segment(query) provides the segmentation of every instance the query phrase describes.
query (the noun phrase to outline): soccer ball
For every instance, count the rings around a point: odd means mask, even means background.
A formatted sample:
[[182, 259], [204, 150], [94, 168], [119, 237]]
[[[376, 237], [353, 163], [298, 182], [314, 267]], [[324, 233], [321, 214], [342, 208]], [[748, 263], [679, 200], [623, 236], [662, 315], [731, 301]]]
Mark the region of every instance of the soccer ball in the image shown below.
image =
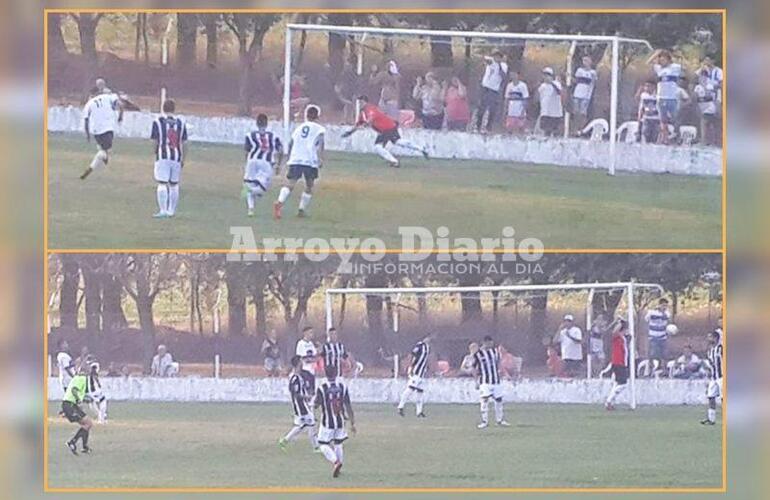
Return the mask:
[[666, 333], [669, 335], [673, 336], [678, 334], [678, 327], [674, 324], [672, 323], [667, 325], [666, 329]]

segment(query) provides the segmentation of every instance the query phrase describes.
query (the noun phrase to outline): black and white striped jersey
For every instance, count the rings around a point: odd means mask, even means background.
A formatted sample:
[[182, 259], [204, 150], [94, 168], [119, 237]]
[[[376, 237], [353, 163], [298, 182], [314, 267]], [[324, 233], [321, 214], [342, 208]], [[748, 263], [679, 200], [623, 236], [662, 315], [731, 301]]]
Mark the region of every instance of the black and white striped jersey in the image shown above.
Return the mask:
[[101, 384], [97, 374], [92, 372], [88, 374], [86, 384], [86, 393], [91, 394], [101, 390]]
[[477, 371], [480, 384], [490, 384], [492, 385], [500, 383], [499, 370], [500, 355], [496, 348], [481, 348], [474, 354], [474, 367]]
[[282, 151], [282, 144], [279, 138], [271, 132], [267, 130], [252, 130], [245, 138], [245, 149], [247, 153], [248, 160], [264, 160], [271, 164], [275, 163], [278, 152]]
[[309, 394], [308, 392], [309, 387], [306, 381], [299, 374], [293, 373], [289, 379], [289, 389], [293, 408], [295, 416], [304, 416], [310, 413], [307, 403], [306, 398]]
[[711, 380], [717, 380], [723, 377], [722, 361], [723, 357], [723, 346], [721, 342], [718, 344], [709, 348], [707, 355], [711, 373]]
[[156, 159], [170, 160], [180, 162], [182, 162], [183, 151], [182, 147], [187, 138], [187, 129], [183, 119], [169, 115], [159, 116], [152, 124], [151, 138], [157, 140]]
[[348, 390], [344, 383], [337, 381], [330, 382], [326, 380], [318, 386], [316, 394], [316, 404], [321, 406], [322, 412], [322, 426], [328, 429], [343, 429], [346, 417], [345, 412], [345, 405], [350, 404], [350, 400]]
[[428, 363], [428, 358], [430, 351], [430, 346], [423, 341], [419, 341], [413, 348], [411, 352], [412, 356], [411, 371], [412, 376], [424, 377], [427, 371]]
[[324, 359], [325, 366], [334, 366], [336, 369], [336, 376], [339, 377], [342, 373], [342, 360], [349, 357], [344, 345], [340, 342], [333, 342], [329, 341], [324, 343], [321, 349], [321, 353]]

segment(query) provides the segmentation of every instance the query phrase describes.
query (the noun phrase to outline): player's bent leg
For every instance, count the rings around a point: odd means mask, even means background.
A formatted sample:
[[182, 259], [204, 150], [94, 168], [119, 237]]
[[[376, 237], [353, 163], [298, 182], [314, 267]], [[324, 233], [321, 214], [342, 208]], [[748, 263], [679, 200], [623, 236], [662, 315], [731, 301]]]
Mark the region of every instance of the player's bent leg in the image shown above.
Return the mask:
[[275, 220], [281, 219], [282, 213], [282, 208], [284, 204], [288, 199], [297, 182], [297, 178], [287, 178], [286, 182], [279, 192], [278, 198], [273, 207], [273, 215]]
[[314, 177], [306, 175], [305, 180], [305, 189], [301, 195], [299, 204], [298, 213], [298, 217], [306, 217], [306, 212], [312, 198], [312, 194], [314, 185]]
[[480, 402], [480, 409], [481, 421], [478, 425], [477, 428], [484, 428], [488, 426], [489, 396], [482, 396]]
[[156, 190], [156, 195], [158, 207], [159, 211], [152, 216], [155, 218], [163, 218], [167, 217], [168, 204], [169, 196], [169, 186], [167, 182], [158, 182]]
[[387, 161], [390, 166], [395, 167], [399, 167], [399, 161], [381, 144], [375, 144], [374, 149], [377, 154], [382, 158]]
[[510, 425], [504, 418], [504, 406], [502, 397], [496, 397], [494, 400], [494, 408], [495, 414], [496, 424], [500, 426], [506, 427]]
[[417, 394], [416, 401], [416, 416], [422, 418], [426, 417], [423, 410], [425, 394], [423, 389], [420, 388], [415, 390]]

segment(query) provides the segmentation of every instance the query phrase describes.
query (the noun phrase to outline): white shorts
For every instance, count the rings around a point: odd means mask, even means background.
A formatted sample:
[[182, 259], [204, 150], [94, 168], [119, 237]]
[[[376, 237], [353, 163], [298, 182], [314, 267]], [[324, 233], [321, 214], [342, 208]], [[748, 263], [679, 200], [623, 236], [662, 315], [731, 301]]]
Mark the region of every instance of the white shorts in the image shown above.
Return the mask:
[[319, 444], [338, 444], [342, 442], [348, 438], [345, 428], [339, 429], [329, 429], [322, 426], [319, 430], [317, 438]]
[[274, 168], [269, 162], [261, 159], [255, 159], [247, 162], [244, 171], [244, 183], [246, 183], [249, 188], [259, 187], [261, 185], [262, 190], [266, 192], [269, 188], [271, 184], [273, 176]]
[[181, 169], [181, 165], [178, 161], [161, 159], [155, 161], [154, 176], [156, 181], [166, 183], [164, 182], [178, 183], [180, 178]]
[[410, 375], [408, 381], [408, 387], [419, 391], [423, 391], [424, 378], [416, 375]]
[[479, 387], [480, 397], [485, 398], [491, 397], [495, 399], [501, 399], [503, 394], [500, 384], [481, 384]]
[[315, 417], [311, 412], [303, 416], [295, 416], [294, 421], [294, 425], [300, 427], [311, 427], [315, 425]]
[[707, 398], [718, 398], [722, 396], [722, 386], [723, 380], [724, 379], [720, 378], [716, 380], [709, 380], [709, 381], [706, 393]]

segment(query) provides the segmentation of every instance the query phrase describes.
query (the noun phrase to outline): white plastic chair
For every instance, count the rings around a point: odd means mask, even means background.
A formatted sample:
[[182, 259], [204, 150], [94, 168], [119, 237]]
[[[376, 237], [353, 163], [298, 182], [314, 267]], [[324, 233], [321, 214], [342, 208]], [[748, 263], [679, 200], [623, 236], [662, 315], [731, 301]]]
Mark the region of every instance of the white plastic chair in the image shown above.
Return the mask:
[[[616, 137], [617, 141], [621, 141], [621, 138], [623, 138], [623, 142], [628, 143], [633, 143], [637, 142], [637, 136], [639, 132], [639, 121], [626, 121], [619, 126], [616, 132]], [[623, 135], [625, 132], [625, 136]]]
[[697, 127], [690, 125], [683, 125], [679, 127], [679, 134], [681, 139], [681, 143], [688, 146], [694, 144], [697, 138]]
[[586, 135], [590, 130], [590, 140], [599, 141], [603, 140], [603, 136], [609, 131], [609, 125], [606, 119], [600, 118], [593, 120], [586, 125], [581, 132], [581, 135]]

